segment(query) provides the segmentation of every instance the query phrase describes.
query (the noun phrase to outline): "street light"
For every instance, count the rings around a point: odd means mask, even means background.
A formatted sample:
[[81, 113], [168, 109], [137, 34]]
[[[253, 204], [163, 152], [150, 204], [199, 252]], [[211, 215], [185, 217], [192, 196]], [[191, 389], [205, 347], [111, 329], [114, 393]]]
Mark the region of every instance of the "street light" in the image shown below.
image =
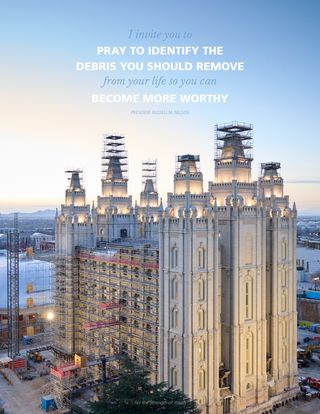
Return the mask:
[[53, 320], [55, 316], [53, 312], [51, 311], [50, 310], [47, 314], [47, 319], [48, 321], [52, 321]]

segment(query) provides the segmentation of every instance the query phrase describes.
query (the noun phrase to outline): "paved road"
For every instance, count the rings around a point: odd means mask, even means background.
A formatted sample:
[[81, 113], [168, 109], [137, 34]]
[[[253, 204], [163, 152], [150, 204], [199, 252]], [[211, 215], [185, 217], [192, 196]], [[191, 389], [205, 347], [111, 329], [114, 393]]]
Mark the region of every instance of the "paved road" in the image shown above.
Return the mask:
[[291, 414], [319, 414], [320, 412], [320, 400], [317, 398], [309, 402], [302, 401], [295, 401], [283, 407], [277, 409], [277, 414], [286, 414], [284, 413]]

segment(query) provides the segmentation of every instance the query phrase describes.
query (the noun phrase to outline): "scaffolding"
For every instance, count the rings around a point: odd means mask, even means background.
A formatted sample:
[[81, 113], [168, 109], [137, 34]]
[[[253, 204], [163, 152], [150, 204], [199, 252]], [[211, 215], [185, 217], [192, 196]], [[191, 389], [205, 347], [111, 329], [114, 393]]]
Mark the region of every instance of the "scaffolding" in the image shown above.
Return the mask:
[[135, 241], [121, 244], [108, 244], [107, 249], [90, 251], [86, 249], [80, 249], [77, 255], [79, 262], [79, 304], [77, 317], [79, 330], [79, 351], [93, 359], [102, 354], [109, 356], [125, 353], [135, 360], [149, 368], [155, 381], [157, 377], [158, 345], [158, 314], [159, 260], [158, 247], [149, 243]]
[[60, 364], [53, 366], [50, 370], [50, 381], [41, 388], [42, 395], [52, 395], [57, 407], [56, 414], [66, 414], [71, 412], [73, 399], [75, 394], [79, 394], [91, 389], [94, 389], [106, 383], [117, 381], [119, 378], [119, 370], [114, 368], [111, 364], [115, 361], [119, 361], [119, 356], [111, 357], [105, 357], [103, 354], [100, 358], [89, 362], [83, 365], [77, 361], [77, 356], [75, 356], [75, 360], [68, 363]]
[[19, 241], [18, 218], [18, 213], [14, 213], [14, 228], [8, 232], [7, 237], [7, 301], [8, 323], [8, 356], [11, 358], [15, 358], [19, 353], [19, 280]]
[[112, 178], [125, 179], [127, 180], [128, 164], [128, 160], [127, 153], [125, 149], [124, 136], [114, 135], [106, 135], [103, 140], [102, 163], [102, 168], [103, 178], [107, 179], [111, 178], [111, 172], [115, 173]]
[[252, 143], [253, 137], [252, 133], [253, 129], [253, 125], [251, 124], [235, 122], [231, 122], [231, 123], [215, 125], [215, 137], [214, 141], [215, 157], [214, 157], [216, 161], [221, 159], [223, 154], [223, 150], [227, 147], [233, 147], [233, 153], [229, 158], [236, 159], [241, 159], [245, 161], [253, 161], [252, 148], [253, 148]]
[[77, 259], [74, 256], [62, 257], [57, 256], [56, 259], [56, 266], [54, 290], [54, 312], [55, 316], [53, 325], [54, 337], [54, 347], [57, 353], [63, 355], [66, 360], [71, 359], [76, 351], [76, 318], [75, 313], [79, 305], [78, 294], [79, 289], [78, 284], [79, 276]]
[[[55, 342], [53, 348], [56, 355], [56, 366], [51, 369], [51, 382], [43, 389], [45, 394], [54, 394], [59, 414], [70, 411], [73, 390], [84, 390], [107, 381], [116, 380], [119, 376], [121, 354], [125, 354], [139, 363], [149, 368], [151, 380], [156, 382], [158, 373], [158, 337], [159, 315], [158, 307], [159, 283], [159, 251], [157, 242], [143, 240], [137, 240], [108, 244], [105, 248], [97, 249], [76, 248], [74, 256], [56, 258], [55, 310]], [[86, 361], [83, 365], [76, 362], [75, 354], [82, 355]]]
[[142, 177], [143, 191], [145, 187], [145, 186], [148, 181], [152, 181], [154, 191], [156, 191], [157, 185], [157, 161], [158, 160], [155, 159], [151, 160], [146, 160], [142, 161]]

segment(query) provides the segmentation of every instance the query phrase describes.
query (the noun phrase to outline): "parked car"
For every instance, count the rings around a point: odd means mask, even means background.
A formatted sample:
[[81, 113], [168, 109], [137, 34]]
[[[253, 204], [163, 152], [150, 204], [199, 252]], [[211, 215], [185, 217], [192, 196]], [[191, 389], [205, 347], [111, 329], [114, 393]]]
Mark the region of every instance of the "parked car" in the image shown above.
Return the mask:
[[303, 359], [298, 359], [298, 368], [306, 367], [310, 367], [310, 363], [307, 360]]

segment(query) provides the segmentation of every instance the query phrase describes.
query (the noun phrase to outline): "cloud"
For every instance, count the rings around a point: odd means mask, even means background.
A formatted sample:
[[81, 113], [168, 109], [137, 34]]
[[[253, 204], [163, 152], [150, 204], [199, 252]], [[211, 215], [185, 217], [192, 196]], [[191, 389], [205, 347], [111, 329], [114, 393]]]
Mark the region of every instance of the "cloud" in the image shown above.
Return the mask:
[[320, 179], [316, 179], [312, 180], [313, 179], [309, 180], [285, 180], [285, 183], [294, 184], [320, 184]]

